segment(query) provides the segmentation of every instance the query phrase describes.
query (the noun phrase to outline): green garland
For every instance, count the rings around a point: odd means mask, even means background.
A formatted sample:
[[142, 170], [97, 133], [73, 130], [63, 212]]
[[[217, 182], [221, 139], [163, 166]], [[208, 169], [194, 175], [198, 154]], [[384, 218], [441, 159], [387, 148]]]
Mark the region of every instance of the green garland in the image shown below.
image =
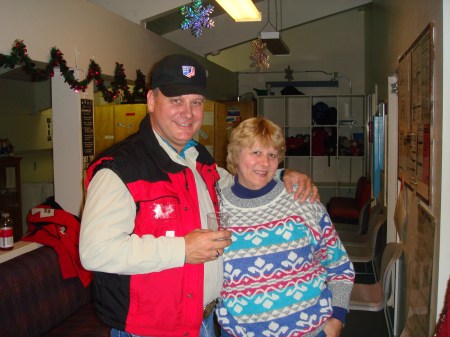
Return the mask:
[[44, 69], [37, 68], [27, 54], [27, 49], [23, 41], [16, 39], [9, 56], [0, 53], [0, 67], [13, 69], [17, 65], [22, 65], [24, 70], [32, 76], [32, 80], [38, 82], [47, 80], [54, 75], [54, 67], [59, 67], [61, 74], [72, 90], [84, 92], [87, 88], [89, 83], [94, 80], [95, 85], [102, 94], [105, 101], [109, 102], [113, 102], [119, 99], [122, 102], [131, 103], [135, 103], [137, 99], [145, 101], [147, 91], [145, 88], [145, 76], [140, 70], [136, 70], [136, 78], [133, 92], [130, 92], [129, 88], [126, 82], [126, 77], [123, 65], [116, 62], [114, 80], [111, 84], [111, 90], [104, 85], [101, 68], [95, 61], [91, 60], [89, 66], [86, 78], [81, 81], [75, 79], [73, 70], [69, 69], [61, 51], [53, 46], [50, 52], [50, 59]]

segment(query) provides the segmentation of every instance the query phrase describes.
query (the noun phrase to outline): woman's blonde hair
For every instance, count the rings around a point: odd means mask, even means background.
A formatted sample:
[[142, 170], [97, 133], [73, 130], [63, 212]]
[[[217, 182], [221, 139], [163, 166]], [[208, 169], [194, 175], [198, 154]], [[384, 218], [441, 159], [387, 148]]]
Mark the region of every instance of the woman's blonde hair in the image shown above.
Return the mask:
[[227, 167], [232, 176], [237, 174], [238, 159], [240, 151], [245, 147], [250, 147], [257, 143], [258, 143], [262, 146], [272, 146], [277, 150], [279, 163], [284, 160], [286, 148], [284, 135], [282, 129], [277, 125], [271, 121], [263, 117], [252, 117], [241, 122], [237, 127], [232, 130], [227, 149]]

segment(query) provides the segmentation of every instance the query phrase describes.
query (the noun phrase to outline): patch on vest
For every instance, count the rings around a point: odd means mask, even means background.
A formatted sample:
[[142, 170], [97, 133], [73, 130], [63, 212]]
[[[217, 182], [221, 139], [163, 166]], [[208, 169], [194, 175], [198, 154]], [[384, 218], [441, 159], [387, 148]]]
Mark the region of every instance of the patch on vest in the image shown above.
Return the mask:
[[162, 203], [164, 204], [158, 203], [156, 203], [152, 205], [153, 209], [152, 210], [155, 219], [172, 219], [176, 218], [176, 214], [174, 205], [170, 203]]

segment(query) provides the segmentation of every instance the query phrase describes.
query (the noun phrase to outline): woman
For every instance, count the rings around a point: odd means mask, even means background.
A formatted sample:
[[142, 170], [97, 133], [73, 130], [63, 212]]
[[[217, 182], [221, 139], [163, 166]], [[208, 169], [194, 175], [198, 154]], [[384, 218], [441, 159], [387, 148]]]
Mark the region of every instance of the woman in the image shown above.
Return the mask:
[[282, 130], [269, 120], [259, 117], [245, 120], [232, 131], [228, 148], [227, 164], [230, 172], [236, 176], [234, 185], [222, 191], [222, 210], [231, 214], [230, 230], [233, 234], [233, 244], [224, 251], [224, 286], [221, 294], [223, 301], [216, 311], [222, 330], [222, 337], [235, 336], [245, 337], [276, 336], [317, 336], [338, 337], [344, 324], [354, 277], [354, 270], [332, 224], [324, 206], [317, 202], [293, 203], [282, 184], [273, 179], [278, 166], [285, 156], [285, 140]]

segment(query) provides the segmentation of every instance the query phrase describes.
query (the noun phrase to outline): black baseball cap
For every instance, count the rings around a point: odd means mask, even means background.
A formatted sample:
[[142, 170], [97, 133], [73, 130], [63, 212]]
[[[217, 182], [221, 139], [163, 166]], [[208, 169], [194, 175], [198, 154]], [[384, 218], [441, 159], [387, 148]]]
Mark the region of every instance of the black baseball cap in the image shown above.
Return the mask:
[[164, 58], [156, 64], [153, 70], [151, 79], [150, 88], [151, 89], [159, 88], [162, 93], [167, 97], [171, 97], [189, 94], [198, 94], [206, 96], [206, 71], [202, 65], [192, 58], [186, 55], [174, 54]]

